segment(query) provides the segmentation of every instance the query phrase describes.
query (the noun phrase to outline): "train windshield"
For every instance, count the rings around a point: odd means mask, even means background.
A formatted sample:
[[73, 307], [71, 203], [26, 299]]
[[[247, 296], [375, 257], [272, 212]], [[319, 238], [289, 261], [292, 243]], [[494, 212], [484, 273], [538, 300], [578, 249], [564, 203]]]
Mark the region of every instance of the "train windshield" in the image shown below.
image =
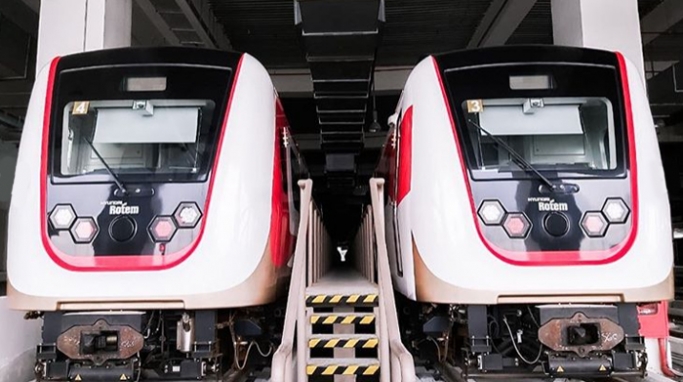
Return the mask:
[[211, 100], [180, 100], [147, 99], [137, 100], [78, 101], [70, 102], [63, 109], [61, 166], [60, 173], [68, 176], [107, 172], [106, 165], [112, 171], [118, 174], [197, 174], [207, 151], [207, 144], [213, 112], [215, 105]]
[[564, 97], [544, 97], [538, 98], [478, 99], [463, 101], [461, 108], [466, 120], [469, 143], [474, 149], [474, 158], [473, 167], [479, 170], [513, 170], [518, 168], [511, 153], [499, 145], [491, 135], [498, 138], [537, 169], [566, 170], [610, 170], [616, 168], [616, 144], [612, 105], [608, 99], [596, 97], [570, 98]]
[[145, 64], [67, 69], [57, 74], [51, 120], [50, 174], [54, 183], [106, 183], [114, 181], [121, 183], [206, 181], [216, 150], [216, 146], [230, 91], [232, 70], [230, 68], [165, 64]]
[[522, 168], [529, 165], [548, 178], [599, 177], [621, 176], [626, 168], [626, 137], [617, 69], [605, 65], [541, 64], [504, 64], [446, 70], [445, 74], [460, 140], [473, 179], [530, 178], [535, 174]]

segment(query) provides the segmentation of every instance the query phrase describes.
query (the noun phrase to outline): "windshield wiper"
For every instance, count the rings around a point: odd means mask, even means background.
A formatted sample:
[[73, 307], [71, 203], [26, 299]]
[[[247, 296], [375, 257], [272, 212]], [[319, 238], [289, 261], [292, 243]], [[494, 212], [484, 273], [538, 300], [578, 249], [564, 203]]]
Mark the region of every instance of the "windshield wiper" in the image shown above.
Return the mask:
[[534, 174], [544, 183], [550, 188], [550, 191], [555, 191], [559, 187], [541, 173], [521, 155], [513, 149], [503, 140], [498, 137], [493, 135], [471, 119], [468, 119], [469, 124], [470, 123], [480, 131], [484, 133], [489, 137], [500, 147], [507, 151], [513, 158], [513, 160], [519, 167], [527, 172]]
[[83, 137], [83, 140], [88, 143], [93, 152], [104, 166], [107, 171], [111, 176], [119, 189], [123, 195], [127, 195], [127, 191], [123, 184], [118, 177], [98, 151], [94, 146], [92, 142], [87, 139], [88, 138]]

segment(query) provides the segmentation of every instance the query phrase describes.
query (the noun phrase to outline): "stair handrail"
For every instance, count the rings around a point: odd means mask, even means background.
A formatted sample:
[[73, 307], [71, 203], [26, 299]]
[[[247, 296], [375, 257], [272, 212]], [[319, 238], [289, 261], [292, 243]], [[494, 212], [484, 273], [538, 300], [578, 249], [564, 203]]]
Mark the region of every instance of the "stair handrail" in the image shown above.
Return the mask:
[[[371, 217], [374, 224], [374, 233], [377, 252], [376, 262], [378, 277], [380, 312], [380, 368], [382, 376], [390, 376], [386, 371], [390, 370], [391, 382], [413, 382], [417, 381], [413, 357], [403, 344], [401, 338], [390, 270], [386, 242], [384, 212], [384, 178], [371, 178], [370, 183], [370, 188], [372, 207]], [[382, 356], [382, 346], [389, 349], [389, 357]]]
[[292, 272], [287, 300], [287, 304], [281, 344], [273, 355], [271, 369], [271, 382], [294, 382], [292, 370], [294, 340], [294, 335], [297, 331], [297, 346], [298, 352], [296, 381], [305, 381], [305, 375], [305, 352], [305, 332], [303, 326], [305, 318], [305, 311], [303, 301], [306, 285], [306, 274], [307, 240], [310, 220], [309, 216], [314, 207], [311, 199], [313, 183], [311, 179], [299, 181], [300, 193], [300, 214], [299, 225], [292, 267]]

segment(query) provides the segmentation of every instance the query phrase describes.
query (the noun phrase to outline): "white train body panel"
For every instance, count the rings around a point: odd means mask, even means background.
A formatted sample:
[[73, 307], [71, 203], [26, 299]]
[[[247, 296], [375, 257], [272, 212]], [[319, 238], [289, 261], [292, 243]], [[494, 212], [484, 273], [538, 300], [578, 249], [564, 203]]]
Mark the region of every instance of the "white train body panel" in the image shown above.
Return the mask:
[[[634, 241], [625, 254], [617, 259], [582, 262], [583, 249], [579, 247], [577, 259], [560, 264], [504, 259], [494, 253], [479, 232], [478, 204], [472, 205], [464, 158], [454, 137], [454, 127], [451, 121], [446, 90], [435, 58], [429, 56], [415, 68], [409, 77], [396, 111], [402, 117], [412, 108], [411, 152], [407, 160], [402, 156], [404, 133], [401, 129], [401, 117], [394, 133], [400, 132], [395, 146], [400, 159], [395, 172], [387, 174], [389, 195], [397, 193], [391, 187], [404, 188], [403, 194], [390, 196], [386, 221], [390, 260], [395, 288], [409, 298], [418, 301], [459, 304], [480, 304], [550, 302], [617, 302], [658, 301], [672, 298], [672, 263], [671, 228], [668, 201], [656, 135], [646, 95], [634, 64], [627, 63], [631, 108], [634, 136], [637, 179], [634, 207], [638, 209]], [[409, 166], [407, 182], [395, 173], [405, 171], [401, 166]], [[398, 215], [399, 235], [395, 235], [394, 207]], [[592, 199], [592, 194], [577, 192], [577, 198]], [[399, 259], [402, 264], [402, 275], [397, 271]], [[383, 162], [395, 160], [385, 154]], [[398, 238], [400, 250], [397, 254], [395, 242]], [[598, 179], [584, 182], [602, 182]], [[580, 224], [573, 220], [569, 224]]]
[[[282, 263], [274, 264], [275, 249], [272, 241], [272, 219], [280, 219], [280, 211], [274, 211], [276, 196], [274, 177], [280, 161], [275, 150], [286, 127], [277, 125], [284, 116], [275, 114], [281, 107], [266, 69], [251, 56], [244, 54], [234, 74], [234, 81], [225, 124], [217, 161], [209, 176], [215, 177], [209, 187], [210, 207], [203, 211], [202, 229], [194, 249], [185, 259], [168, 266], [161, 266], [164, 258], [160, 257], [140, 269], [77, 269], [59, 264], [48, 255], [42, 241], [39, 217], [46, 213], [41, 211], [40, 190], [42, 146], [46, 96], [50, 73], [50, 66], [40, 72], [32, 95], [22, 138], [10, 213], [8, 269], [11, 301], [16, 309], [41, 310], [95, 308], [100, 304], [109, 307], [161, 307], [195, 309], [256, 305], [272, 300], [278, 280], [287, 269]], [[278, 239], [291, 241], [290, 232], [296, 232], [295, 227], [289, 227]], [[104, 192], [100, 199], [107, 200], [109, 192]], [[85, 184], [81, 192], [91, 192]], [[107, 227], [100, 227], [99, 234], [103, 234]]]

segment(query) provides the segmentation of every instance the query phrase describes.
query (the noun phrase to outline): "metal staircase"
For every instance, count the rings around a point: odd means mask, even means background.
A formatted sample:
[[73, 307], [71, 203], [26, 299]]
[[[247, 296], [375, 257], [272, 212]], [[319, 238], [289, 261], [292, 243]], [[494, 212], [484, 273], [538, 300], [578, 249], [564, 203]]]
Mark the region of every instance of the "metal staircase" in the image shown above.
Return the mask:
[[349, 253], [351, 267], [330, 269], [333, 248], [323, 226], [317, 207], [311, 199], [312, 180], [301, 181], [301, 216], [281, 345], [273, 356], [271, 382], [299, 382], [323, 380], [348, 381], [416, 382], [413, 358], [401, 342], [384, 235], [384, 218], [373, 219], [373, 215], [383, 217], [383, 180], [373, 179], [370, 185], [373, 204], [367, 208], [365, 217]]
[[355, 270], [348, 269], [331, 271], [316, 283], [306, 289], [306, 311], [307, 321], [306, 334], [308, 346], [306, 364], [306, 376], [327, 376], [332, 375], [359, 376], [378, 376], [380, 370], [378, 328], [379, 303], [377, 286]]

